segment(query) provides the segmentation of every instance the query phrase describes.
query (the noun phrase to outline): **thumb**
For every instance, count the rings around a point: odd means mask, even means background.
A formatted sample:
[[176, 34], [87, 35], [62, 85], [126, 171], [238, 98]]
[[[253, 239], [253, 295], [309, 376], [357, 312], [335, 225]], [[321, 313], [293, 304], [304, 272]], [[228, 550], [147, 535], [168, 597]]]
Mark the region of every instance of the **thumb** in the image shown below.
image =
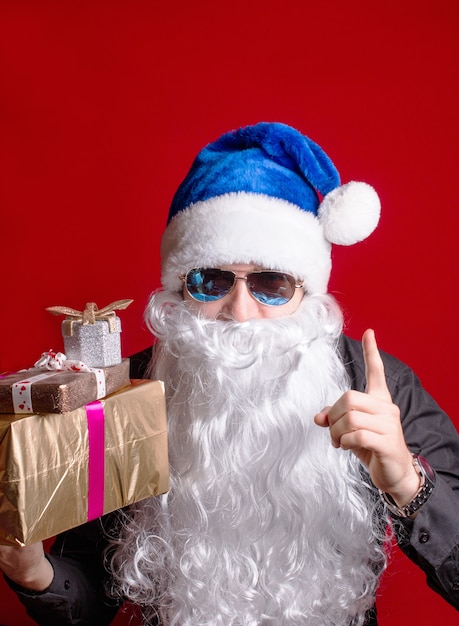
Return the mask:
[[314, 416], [314, 421], [318, 426], [327, 427], [329, 426], [328, 415], [328, 413], [331, 407], [327, 406], [322, 409], [319, 413]]
[[375, 332], [371, 329], [367, 329], [364, 333], [362, 339], [362, 346], [365, 365], [366, 381], [366, 393], [380, 399], [392, 402], [392, 398], [387, 385], [385, 376], [384, 365], [379, 352], [375, 337]]

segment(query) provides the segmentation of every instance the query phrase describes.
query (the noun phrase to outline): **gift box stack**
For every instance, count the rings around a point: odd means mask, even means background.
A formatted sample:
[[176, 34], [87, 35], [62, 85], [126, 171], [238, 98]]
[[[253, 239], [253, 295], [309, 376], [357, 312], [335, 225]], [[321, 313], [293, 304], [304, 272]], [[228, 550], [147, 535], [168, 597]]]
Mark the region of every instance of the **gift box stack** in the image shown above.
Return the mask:
[[32, 368], [0, 377], [0, 544], [24, 545], [43, 540], [121, 507], [167, 491], [169, 487], [166, 416], [164, 390], [161, 382], [148, 380], [131, 381], [129, 377], [129, 360], [121, 357], [121, 322], [115, 311], [127, 307], [132, 300], [120, 300], [99, 310], [94, 303], [88, 303], [82, 312], [66, 307], [49, 307], [51, 313], [67, 315], [62, 324], [64, 353], [50, 351], [42, 354]]

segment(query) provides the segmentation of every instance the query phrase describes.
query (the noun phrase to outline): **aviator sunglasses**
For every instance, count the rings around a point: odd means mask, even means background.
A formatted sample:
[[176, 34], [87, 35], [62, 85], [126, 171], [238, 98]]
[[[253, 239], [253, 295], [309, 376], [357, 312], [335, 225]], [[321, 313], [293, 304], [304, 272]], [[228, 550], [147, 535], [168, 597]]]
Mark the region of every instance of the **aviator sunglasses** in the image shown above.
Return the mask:
[[233, 271], [214, 268], [193, 268], [179, 278], [184, 281], [187, 292], [194, 300], [205, 303], [221, 299], [231, 292], [237, 280], [242, 280], [246, 281], [249, 292], [254, 299], [262, 304], [269, 306], [282, 306], [291, 300], [297, 288], [303, 287], [303, 283], [296, 281], [293, 276], [279, 271], [265, 270], [252, 272], [243, 277], [237, 276]]

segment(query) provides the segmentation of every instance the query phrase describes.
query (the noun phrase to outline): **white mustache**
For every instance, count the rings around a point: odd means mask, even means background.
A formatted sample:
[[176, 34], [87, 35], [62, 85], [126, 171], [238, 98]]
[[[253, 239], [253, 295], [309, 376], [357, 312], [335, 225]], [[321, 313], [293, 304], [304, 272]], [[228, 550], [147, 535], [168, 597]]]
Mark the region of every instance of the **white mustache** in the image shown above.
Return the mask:
[[[329, 336], [330, 343], [337, 342], [342, 326], [342, 316], [338, 306], [331, 296], [307, 296], [293, 315], [272, 319], [263, 319], [238, 322], [227, 319], [211, 320], [197, 315], [187, 307], [187, 303], [180, 299], [173, 299], [161, 291], [153, 296], [146, 314], [147, 325], [169, 353], [177, 357], [197, 357], [209, 360], [215, 359], [221, 364], [237, 370], [249, 367], [269, 357], [285, 357], [291, 352], [300, 353], [308, 348], [315, 339]], [[158, 302], [164, 299], [169, 306], [158, 306]], [[290, 368], [296, 369], [296, 363], [293, 359], [289, 364]], [[335, 323], [330, 324], [330, 309]]]

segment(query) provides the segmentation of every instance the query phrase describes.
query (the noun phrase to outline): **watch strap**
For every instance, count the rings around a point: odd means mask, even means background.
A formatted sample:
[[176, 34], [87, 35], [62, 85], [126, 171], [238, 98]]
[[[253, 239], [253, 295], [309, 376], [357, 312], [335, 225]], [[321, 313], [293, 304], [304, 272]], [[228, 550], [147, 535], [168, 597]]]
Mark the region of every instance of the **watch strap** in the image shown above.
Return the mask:
[[416, 454], [412, 454], [413, 464], [414, 467], [420, 477], [420, 486], [417, 492], [410, 502], [402, 506], [398, 506], [390, 494], [383, 492], [379, 490], [380, 495], [391, 513], [398, 517], [405, 518], [412, 516], [416, 512], [425, 504], [432, 494], [435, 484], [435, 472], [424, 458]]

